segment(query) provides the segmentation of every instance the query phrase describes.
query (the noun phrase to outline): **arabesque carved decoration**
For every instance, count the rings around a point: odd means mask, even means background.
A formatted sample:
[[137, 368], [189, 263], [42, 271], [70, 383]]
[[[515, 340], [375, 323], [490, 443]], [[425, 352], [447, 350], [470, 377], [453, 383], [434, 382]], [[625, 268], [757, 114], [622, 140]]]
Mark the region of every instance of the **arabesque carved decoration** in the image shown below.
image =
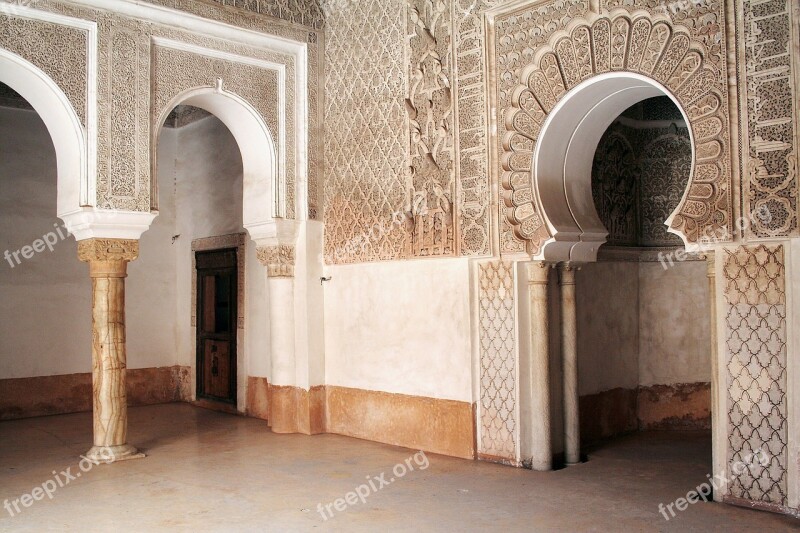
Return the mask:
[[452, 255], [455, 251], [454, 240], [455, 209], [453, 209], [455, 186], [454, 149], [454, 95], [452, 89], [452, 64], [450, 16], [449, 5], [443, 0], [413, 0], [409, 6], [408, 24], [409, 42], [409, 76], [406, 106], [410, 128], [410, 173], [408, 186], [412, 201], [408, 208], [414, 218], [413, 255], [418, 256]]
[[503, 215], [512, 227], [516, 238], [527, 243], [527, 252], [536, 255], [551, 236], [534, 198], [532, 169], [534, 153], [540, 131], [553, 107], [575, 86], [597, 74], [618, 71], [633, 72], [647, 76], [667, 87], [683, 107], [694, 133], [695, 165], [689, 192], [671, 226], [696, 243], [706, 232], [732, 236], [730, 153], [728, 129], [726, 69], [721, 41], [710, 50], [704, 42], [695, 38], [689, 28], [675, 24], [667, 16], [617, 10], [610, 14], [598, 15], [587, 13], [585, 18], [572, 20], [565, 28], [554, 33], [543, 46], [531, 47], [523, 68], [509, 71], [506, 65], [500, 65], [499, 79], [512, 75], [517, 83], [509, 95], [509, 106], [498, 110]]

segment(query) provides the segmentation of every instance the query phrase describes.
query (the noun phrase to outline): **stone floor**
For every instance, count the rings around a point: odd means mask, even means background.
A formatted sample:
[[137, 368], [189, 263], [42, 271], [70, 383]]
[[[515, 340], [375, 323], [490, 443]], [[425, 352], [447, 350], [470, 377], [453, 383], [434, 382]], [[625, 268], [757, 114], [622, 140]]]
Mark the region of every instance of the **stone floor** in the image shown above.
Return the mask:
[[[659, 512], [658, 503], [668, 504], [705, 481], [709, 470], [709, 435], [685, 434], [642, 434], [618, 440], [590, 454], [589, 463], [547, 474], [433, 455], [414, 455], [415, 451], [333, 435], [310, 437], [272, 434], [262, 421], [213, 412], [182, 404], [135, 408], [130, 411], [131, 441], [148, 451], [147, 459], [111, 465], [79, 465], [78, 455], [86, 450], [91, 428], [91, 415], [77, 414], [0, 423], [0, 503], [7, 499], [15, 516], [0, 509], [0, 531], [300, 531], [313, 530], [370, 531], [647, 531], [668, 530], [785, 531], [798, 525], [795, 519], [713, 503], [697, 503], [667, 522]], [[36, 493], [44, 498], [16, 513], [12, 501], [44, 484], [54, 497]], [[338, 511], [332, 504], [360, 486], [365, 499]], [[67, 467], [75, 479], [65, 483]], [[377, 480], [384, 473], [385, 487]]]

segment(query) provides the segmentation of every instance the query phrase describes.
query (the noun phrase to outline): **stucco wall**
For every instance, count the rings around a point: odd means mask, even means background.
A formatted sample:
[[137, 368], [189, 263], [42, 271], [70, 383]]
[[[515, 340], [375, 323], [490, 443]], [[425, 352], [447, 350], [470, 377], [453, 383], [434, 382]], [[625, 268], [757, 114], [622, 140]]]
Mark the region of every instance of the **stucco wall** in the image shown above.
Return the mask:
[[[0, 267], [0, 287], [5, 304], [0, 312], [0, 336], [3, 340], [0, 350], [0, 379], [59, 375], [91, 372], [91, 281], [88, 274], [88, 266], [77, 259], [77, 245], [73, 237], [69, 237], [55, 244], [52, 252], [46, 250], [12, 268], [6, 260]], [[49, 134], [35, 111], [0, 107], [0, 237], [0, 248], [14, 252], [54, 229], [53, 224], [60, 223], [56, 216], [56, 171], [55, 154]], [[128, 354], [128, 367], [132, 369], [171, 366], [175, 364], [175, 257], [169, 248], [174, 226], [174, 210], [165, 209], [142, 239], [140, 246], [140, 258], [129, 265], [126, 295]], [[166, 205], [174, 204], [172, 187], [168, 187], [163, 195]]]
[[639, 384], [645, 386], [654, 385], [711, 382], [711, 372], [710, 299], [705, 262], [690, 261], [676, 264], [666, 271], [660, 263], [639, 263], [639, 301]]
[[467, 260], [427, 260], [327, 267], [326, 275], [333, 277], [325, 286], [325, 319], [327, 384], [355, 388], [471, 402], [471, 364], [470, 341], [469, 268]]
[[576, 276], [576, 299], [578, 319], [579, 395], [586, 395], [616, 388], [636, 388], [638, 384], [639, 286], [638, 262], [600, 262], [585, 265]]
[[710, 305], [705, 263], [697, 261], [677, 262], [667, 270], [658, 262], [632, 262], [602, 262], [586, 265], [578, 272], [577, 301], [578, 307], [579, 391], [582, 396], [618, 388], [633, 389], [642, 386], [711, 382]]
[[[0, 294], [3, 303], [0, 310], [0, 379], [88, 372], [91, 368], [91, 285], [87, 266], [77, 260], [77, 244], [71, 236], [55, 245], [52, 252], [46, 250], [26, 260], [19, 256], [22, 263], [13, 267], [4, 259], [0, 265]], [[40, 238], [62, 222], [56, 216], [56, 164], [55, 153], [47, 128], [34, 111], [0, 107], [0, 227], [0, 252], [16, 251]]]

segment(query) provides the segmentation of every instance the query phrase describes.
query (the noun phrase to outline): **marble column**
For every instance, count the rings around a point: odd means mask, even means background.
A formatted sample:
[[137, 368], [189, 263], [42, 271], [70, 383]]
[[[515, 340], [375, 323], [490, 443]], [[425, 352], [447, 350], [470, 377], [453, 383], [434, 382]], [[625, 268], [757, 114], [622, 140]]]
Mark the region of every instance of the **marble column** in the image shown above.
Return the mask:
[[294, 279], [295, 251], [292, 245], [258, 246], [257, 254], [260, 261], [267, 269], [269, 293], [271, 352], [271, 364], [272, 372], [269, 399], [269, 423], [275, 433], [300, 433], [299, 420], [298, 389], [294, 386], [296, 379], [295, 338]]
[[138, 257], [138, 241], [118, 239], [89, 239], [78, 242], [78, 254], [81, 261], [88, 262], [92, 281], [92, 340], [93, 396], [93, 446], [86, 456], [93, 461], [111, 462], [144, 457], [137, 449], [127, 443], [126, 352], [125, 313], [125, 279], [127, 275], [127, 264]]
[[531, 388], [532, 417], [531, 438], [531, 468], [538, 471], [552, 470], [551, 410], [550, 405], [550, 367], [549, 362], [550, 350], [549, 327], [550, 329], [548, 291], [551, 265], [541, 262], [535, 262], [528, 265], [530, 310]]
[[[710, 338], [711, 342], [710, 350], [712, 374], [711, 385], [712, 435], [712, 463], [714, 472], [726, 472], [726, 449], [724, 443], [728, 441], [725, 425], [717, 422], [719, 417], [724, 415], [720, 411], [720, 401], [719, 394], [721, 393], [720, 384], [717, 338], [717, 301], [715, 252], [706, 253], [707, 276], [709, 287]], [[721, 490], [715, 490], [713, 496], [715, 501], [722, 502], [725, 488]]]
[[565, 448], [565, 460], [567, 465], [572, 465], [580, 463], [580, 429], [578, 379], [577, 326], [575, 283], [576, 266], [568, 263], [564, 263], [559, 266], [561, 297], [561, 334], [563, 365], [563, 397]]

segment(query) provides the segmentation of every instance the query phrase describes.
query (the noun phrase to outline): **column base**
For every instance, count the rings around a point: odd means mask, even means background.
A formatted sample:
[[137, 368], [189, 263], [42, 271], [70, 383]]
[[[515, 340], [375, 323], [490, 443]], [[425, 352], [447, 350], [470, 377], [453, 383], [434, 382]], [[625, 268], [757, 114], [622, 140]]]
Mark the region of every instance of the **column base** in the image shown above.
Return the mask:
[[91, 461], [97, 463], [104, 463], [109, 464], [122, 461], [145, 458], [146, 455], [133, 446], [127, 444], [118, 446], [94, 446], [86, 453], [85, 457]]

